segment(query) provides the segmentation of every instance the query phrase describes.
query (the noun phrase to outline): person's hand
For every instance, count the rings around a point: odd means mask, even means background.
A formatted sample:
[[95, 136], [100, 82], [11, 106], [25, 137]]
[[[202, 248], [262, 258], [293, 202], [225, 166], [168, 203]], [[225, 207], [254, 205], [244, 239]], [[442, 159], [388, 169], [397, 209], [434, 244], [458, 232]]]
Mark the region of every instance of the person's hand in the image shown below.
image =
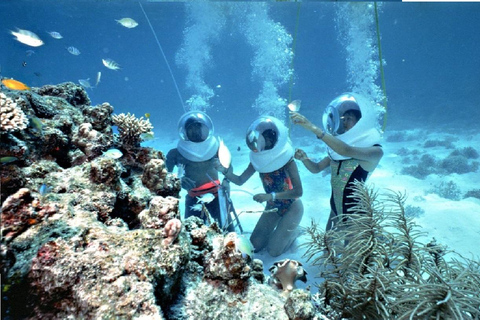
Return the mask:
[[306, 129], [312, 129], [314, 126], [306, 117], [301, 114], [297, 112], [290, 112], [290, 118], [292, 122], [292, 123], [297, 124], [305, 128]]
[[214, 169], [223, 174], [226, 175], [229, 170], [230, 170], [231, 166], [228, 168], [224, 168], [226, 167], [222, 166], [219, 160], [220, 159], [214, 159], [212, 163], [214, 168]]
[[195, 181], [185, 176], [184, 175], [181, 179], [181, 184], [182, 188], [186, 189], [187, 191], [191, 189], [196, 187], [196, 185]]
[[253, 196], [253, 200], [260, 203], [271, 200], [272, 199], [272, 195], [271, 194], [261, 193]]
[[295, 153], [294, 155], [295, 159], [302, 161], [304, 161], [304, 160], [308, 159], [308, 157], [306, 153], [306, 152], [301, 149], [296, 149]]

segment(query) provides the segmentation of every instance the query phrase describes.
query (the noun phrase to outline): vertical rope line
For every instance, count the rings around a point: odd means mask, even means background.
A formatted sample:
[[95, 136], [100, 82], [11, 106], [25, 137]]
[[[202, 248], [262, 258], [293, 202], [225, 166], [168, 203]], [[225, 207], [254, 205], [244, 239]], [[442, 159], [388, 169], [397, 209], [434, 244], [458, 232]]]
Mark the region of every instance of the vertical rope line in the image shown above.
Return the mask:
[[383, 121], [382, 130], [384, 131], [386, 126], [387, 120], [387, 102], [386, 87], [382, 56], [381, 41], [378, 16], [377, 4], [378, 3], [374, 2], [375, 16], [376, 26], [377, 38], [379, 57], [379, 61], [381, 77], [382, 90], [383, 94], [383, 104], [385, 112]]
[[163, 57], [167, 66], [171, 76], [177, 92], [179, 98], [184, 111], [185, 112], [187, 111], [183, 102], [183, 99], [180, 92], [176, 81], [172, 71], [165, 54], [157, 36], [149, 19], [140, 1], [139, 0], [139, 4], [149, 25], [152, 32], [160, 50]]

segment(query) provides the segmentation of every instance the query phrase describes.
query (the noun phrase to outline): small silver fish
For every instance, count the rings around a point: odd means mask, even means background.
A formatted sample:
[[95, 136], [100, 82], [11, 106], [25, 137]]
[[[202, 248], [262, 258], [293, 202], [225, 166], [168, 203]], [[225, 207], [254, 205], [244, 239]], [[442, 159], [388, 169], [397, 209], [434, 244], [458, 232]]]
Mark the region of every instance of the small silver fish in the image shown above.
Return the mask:
[[215, 196], [211, 193], [207, 193], [199, 197], [197, 197], [197, 202], [204, 203], [209, 203], [215, 199]]
[[79, 79], [78, 81], [80, 85], [87, 89], [93, 89], [93, 88], [90, 83], [89, 80], [91, 78], [86, 78], [88, 79]]
[[62, 39], [63, 37], [60, 33], [55, 31], [50, 31], [52, 32], [47, 32], [52, 38], [57, 39]]
[[114, 20], [116, 21], [123, 26], [127, 28], [134, 28], [139, 25], [138, 24], [136, 21], [130, 18], [123, 18], [119, 20]]
[[28, 30], [21, 29], [17, 28], [17, 31], [10, 31], [12, 35], [16, 37], [15, 40], [19, 41], [20, 42], [29, 46], [36, 47], [43, 45], [44, 43], [36, 34]]
[[110, 149], [104, 152], [103, 151], [103, 156], [104, 156], [111, 159], [118, 159], [122, 157], [123, 155], [123, 154], [120, 150], [116, 149]]
[[120, 68], [120, 66], [114, 61], [110, 59], [102, 59], [102, 64], [103, 62], [104, 66], [112, 70], [119, 70]]
[[198, 211], [201, 212], [203, 209], [203, 205], [201, 204], [196, 204], [191, 206], [190, 205], [190, 209], [194, 211]]
[[73, 55], [80, 55], [81, 53], [76, 47], [70, 46], [66, 48], [68, 52], [72, 54]]
[[31, 50], [26, 50], [26, 56], [28, 57], [36, 53], [34, 52], [36, 51]]
[[101, 73], [100, 70], [97, 74], [95, 87], [97, 87], [100, 82], [101, 78]]
[[181, 179], [184, 177], [185, 171], [185, 165], [183, 164], [178, 164], [177, 169], [177, 176], [180, 180]]

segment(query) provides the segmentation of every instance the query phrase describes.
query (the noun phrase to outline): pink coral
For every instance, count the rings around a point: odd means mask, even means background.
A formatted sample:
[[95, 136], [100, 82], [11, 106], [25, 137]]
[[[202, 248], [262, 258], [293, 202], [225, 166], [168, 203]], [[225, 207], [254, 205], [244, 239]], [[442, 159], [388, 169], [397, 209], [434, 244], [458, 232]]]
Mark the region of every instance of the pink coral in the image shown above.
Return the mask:
[[180, 220], [178, 219], [171, 219], [173, 220], [169, 220], [165, 226], [164, 231], [164, 236], [166, 237], [163, 241], [163, 246], [167, 246], [174, 242], [178, 236], [181, 230], [182, 224]]

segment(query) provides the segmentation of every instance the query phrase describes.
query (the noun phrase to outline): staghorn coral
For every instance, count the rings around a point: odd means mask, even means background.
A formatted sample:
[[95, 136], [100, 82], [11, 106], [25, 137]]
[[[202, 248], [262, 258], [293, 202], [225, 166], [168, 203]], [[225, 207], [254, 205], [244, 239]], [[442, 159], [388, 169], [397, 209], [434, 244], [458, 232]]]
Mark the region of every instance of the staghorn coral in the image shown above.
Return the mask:
[[24, 112], [18, 107], [17, 108], [17, 103], [3, 93], [0, 93], [0, 131], [11, 132], [27, 129], [26, 128], [28, 124], [28, 120]]
[[126, 113], [128, 114], [120, 113], [122, 114], [112, 116], [112, 121], [118, 128], [120, 135], [121, 143], [125, 149], [129, 149], [136, 148], [140, 146], [140, 142], [143, 140], [141, 136], [144, 133], [150, 133], [153, 128], [152, 124], [150, 123], [149, 119], [144, 120], [143, 117], [137, 119], [134, 114]]
[[310, 240], [305, 243], [307, 259], [321, 268], [320, 276], [325, 279], [319, 288], [321, 298], [315, 298], [323, 303], [318, 307], [321, 311], [335, 319], [345, 318], [386, 319], [477, 319], [480, 315], [480, 293], [478, 289], [480, 282], [480, 266], [478, 262], [466, 259], [461, 263], [455, 259], [447, 261], [443, 257], [447, 252], [445, 248], [433, 242], [425, 245], [418, 240], [422, 235], [418, 228], [405, 213], [404, 203], [406, 198], [404, 194], [392, 192], [385, 194], [383, 199], [373, 190], [360, 183], [356, 183], [353, 196], [359, 201], [347, 218], [339, 223], [336, 229], [326, 232], [320, 231], [317, 225], [313, 223], [307, 230]]

